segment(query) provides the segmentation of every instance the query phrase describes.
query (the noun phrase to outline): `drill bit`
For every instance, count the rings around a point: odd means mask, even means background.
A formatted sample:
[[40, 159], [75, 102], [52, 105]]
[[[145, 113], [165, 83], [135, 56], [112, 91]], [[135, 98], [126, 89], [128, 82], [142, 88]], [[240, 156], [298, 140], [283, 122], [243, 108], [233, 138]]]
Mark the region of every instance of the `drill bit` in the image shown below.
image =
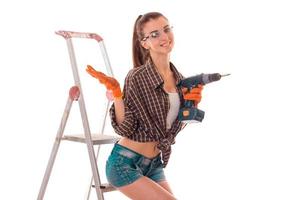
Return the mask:
[[226, 74], [222, 74], [221, 77], [223, 77], [231, 75], [230, 73]]

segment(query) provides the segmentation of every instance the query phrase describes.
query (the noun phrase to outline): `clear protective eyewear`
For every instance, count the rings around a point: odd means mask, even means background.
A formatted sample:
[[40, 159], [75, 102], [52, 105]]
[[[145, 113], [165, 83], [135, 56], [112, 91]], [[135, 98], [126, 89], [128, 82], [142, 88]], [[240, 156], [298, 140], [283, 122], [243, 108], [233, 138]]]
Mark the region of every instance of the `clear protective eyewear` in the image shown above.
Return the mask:
[[149, 35], [144, 37], [143, 39], [142, 37], [142, 41], [145, 41], [150, 38], [151, 39], [158, 39], [162, 34], [163, 31], [166, 34], [170, 33], [171, 31], [172, 33], [173, 26], [170, 26], [169, 25], [165, 26], [163, 29], [157, 30], [155, 30], [149, 33]]

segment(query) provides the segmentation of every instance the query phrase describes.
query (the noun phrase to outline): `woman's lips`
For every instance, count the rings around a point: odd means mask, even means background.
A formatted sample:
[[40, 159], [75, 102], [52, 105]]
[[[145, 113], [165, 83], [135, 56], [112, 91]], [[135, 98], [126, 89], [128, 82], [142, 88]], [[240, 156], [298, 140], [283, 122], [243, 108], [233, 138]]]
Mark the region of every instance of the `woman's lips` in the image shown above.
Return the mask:
[[168, 42], [160, 44], [161, 47], [166, 47], [170, 46], [171, 42]]

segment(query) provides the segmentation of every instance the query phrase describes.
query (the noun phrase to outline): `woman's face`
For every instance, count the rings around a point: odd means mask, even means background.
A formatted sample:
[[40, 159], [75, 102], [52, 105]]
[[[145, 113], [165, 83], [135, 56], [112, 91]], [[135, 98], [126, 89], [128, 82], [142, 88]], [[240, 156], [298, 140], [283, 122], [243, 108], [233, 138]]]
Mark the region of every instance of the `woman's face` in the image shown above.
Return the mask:
[[144, 48], [149, 49], [150, 53], [153, 54], [169, 54], [171, 51], [174, 45], [174, 38], [172, 30], [172, 27], [170, 26], [168, 21], [163, 17], [158, 17], [160, 18], [150, 20], [150, 21], [145, 24], [143, 30], [145, 36], [142, 40], [141, 43]]

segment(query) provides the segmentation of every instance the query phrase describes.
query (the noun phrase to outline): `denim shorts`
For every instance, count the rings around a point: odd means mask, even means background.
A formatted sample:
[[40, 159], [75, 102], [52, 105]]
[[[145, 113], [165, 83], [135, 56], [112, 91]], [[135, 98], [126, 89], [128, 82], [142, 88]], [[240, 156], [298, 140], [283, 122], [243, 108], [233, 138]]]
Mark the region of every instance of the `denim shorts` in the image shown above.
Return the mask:
[[116, 143], [114, 146], [106, 164], [106, 176], [109, 183], [115, 187], [121, 187], [132, 183], [141, 177], [145, 176], [151, 179], [156, 182], [160, 182], [166, 180], [164, 173], [163, 166], [161, 159], [161, 155], [160, 154], [153, 158], [148, 158], [134, 151]]

